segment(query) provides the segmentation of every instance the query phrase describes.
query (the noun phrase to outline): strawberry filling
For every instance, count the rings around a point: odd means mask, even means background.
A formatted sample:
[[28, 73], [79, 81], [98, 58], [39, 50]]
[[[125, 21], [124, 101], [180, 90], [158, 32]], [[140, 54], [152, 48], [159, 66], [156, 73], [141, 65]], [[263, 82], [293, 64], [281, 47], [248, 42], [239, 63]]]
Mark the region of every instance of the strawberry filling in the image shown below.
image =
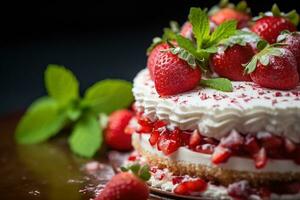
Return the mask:
[[253, 159], [256, 168], [263, 168], [267, 163], [268, 159], [287, 159], [294, 160], [295, 163], [300, 164], [300, 144], [297, 144], [286, 138], [275, 136], [269, 133], [257, 134], [256, 136], [248, 134], [246, 135], [241, 134], [233, 130], [227, 136], [222, 138], [219, 140], [201, 135], [197, 130], [191, 131], [181, 130], [175, 127], [171, 129], [166, 122], [160, 120], [152, 121], [139, 115], [137, 117], [139, 126], [135, 131], [141, 134], [150, 134], [149, 143], [160, 151], [162, 151], [166, 156], [178, 150], [179, 147], [186, 147], [193, 151], [206, 154], [211, 154], [213, 163], [217, 164], [226, 162], [232, 156], [239, 156]]

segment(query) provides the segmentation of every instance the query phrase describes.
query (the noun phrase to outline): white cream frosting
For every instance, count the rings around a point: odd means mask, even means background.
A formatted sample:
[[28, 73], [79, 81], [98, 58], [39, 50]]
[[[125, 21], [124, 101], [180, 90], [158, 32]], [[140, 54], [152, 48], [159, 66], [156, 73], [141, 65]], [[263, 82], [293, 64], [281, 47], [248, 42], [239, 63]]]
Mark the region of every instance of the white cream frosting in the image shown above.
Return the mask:
[[272, 172], [279, 173], [292, 172], [296, 173], [296, 172], [300, 173], [300, 167], [291, 160], [269, 159], [267, 164], [264, 168], [260, 169], [256, 169], [253, 159], [234, 156], [230, 157], [230, 159], [225, 163], [217, 165], [211, 162], [211, 155], [195, 152], [185, 147], [181, 147], [175, 152], [170, 155], [166, 156], [160, 151], [150, 145], [149, 140], [150, 134], [139, 134], [133, 133], [133, 140], [138, 141], [143, 149], [150, 153], [162, 158], [167, 159], [174, 161], [177, 161], [194, 164], [199, 164], [212, 167], [219, 167], [225, 169], [238, 171], [257, 172], [255, 173]]
[[242, 133], [256, 134], [260, 132], [269, 132], [273, 134], [286, 137], [295, 142], [300, 143], [300, 85], [296, 88], [292, 90], [286, 91], [273, 90], [260, 87], [252, 82], [232, 82], [234, 90], [233, 92], [223, 92], [208, 88], [197, 88], [189, 92], [167, 97], [160, 97], [155, 90], [154, 83], [150, 78], [148, 70], [144, 69], [138, 74], [134, 80], [133, 92], [135, 97], [138, 110], [143, 111], [146, 116], [153, 120], [157, 118], [168, 121], [172, 124], [184, 130], [192, 129], [198, 129], [202, 135], [219, 139], [227, 134], [230, 130], [235, 129]]

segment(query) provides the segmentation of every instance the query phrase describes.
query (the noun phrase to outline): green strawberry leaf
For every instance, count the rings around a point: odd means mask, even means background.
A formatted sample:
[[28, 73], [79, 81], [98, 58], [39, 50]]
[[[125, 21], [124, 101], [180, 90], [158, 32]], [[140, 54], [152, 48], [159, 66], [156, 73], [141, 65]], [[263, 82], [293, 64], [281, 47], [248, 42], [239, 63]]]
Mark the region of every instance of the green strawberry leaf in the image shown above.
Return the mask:
[[235, 10], [242, 12], [249, 12], [249, 9], [246, 1], [241, 1], [235, 6]]
[[209, 39], [210, 28], [209, 24], [209, 20], [207, 15], [205, 11], [201, 10], [201, 8], [197, 8], [193, 7], [190, 10], [190, 12], [188, 17], [193, 27], [193, 33], [197, 41], [197, 50], [199, 50], [202, 48], [202, 44]]
[[245, 72], [248, 74], [253, 73], [251, 72], [255, 71], [257, 65], [258, 57], [254, 56], [249, 63], [245, 64], [242, 65], [245, 67]]
[[262, 65], [266, 66], [268, 65], [270, 60], [270, 56], [275, 56], [279, 57], [283, 55], [284, 53], [284, 49], [276, 46], [281, 44], [276, 43], [274, 44], [265, 46], [265, 48], [263, 49], [257, 54], [253, 57], [249, 63], [243, 65], [245, 68], [245, 72], [249, 74], [256, 70], [257, 64], [258, 60]]
[[257, 44], [257, 49], [262, 50], [268, 45], [268, 42], [265, 40], [259, 40]]
[[231, 47], [237, 44], [241, 46], [245, 46], [248, 43], [252, 43], [257, 44], [260, 40], [259, 36], [251, 32], [246, 31], [236, 30], [234, 35], [231, 36], [225, 39], [221, 40], [218, 44], [220, 46], [224, 47], [224, 51], [225, 50], [229, 47]]
[[223, 23], [215, 29], [215, 30], [212, 34], [209, 41], [206, 46], [209, 47], [218, 43], [222, 40], [227, 38], [235, 34], [236, 32], [237, 22], [233, 20], [229, 21], [227, 21]]
[[170, 21], [170, 27], [172, 32], [175, 33], [179, 33], [180, 31], [180, 27], [177, 21]]
[[82, 106], [85, 107], [91, 108], [92, 111], [97, 114], [100, 113], [104, 113], [109, 114], [114, 111], [119, 109], [126, 108], [130, 106], [134, 99], [132, 92], [132, 83], [122, 80], [112, 79], [108, 79], [96, 83], [87, 90], [82, 101]]
[[215, 78], [211, 79], [206, 79], [201, 80], [201, 85], [207, 87], [222, 91], [227, 92], [232, 92], [233, 90], [232, 84], [230, 80], [225, 78]]
[[93, 156], [101, 146], [103, 138], [102, 137], [102, 131], [97, 120], [95, 116], [91, 115], [86, 115], [78, 121], [73, 130], [69, 139], [69, 144], [72, 151], [77, 154], [81, 156], [89, 158]]
[[290, 11], [291, 12], [285, 14], [286, 19], [287, 18], [297, 27], [299, 23], [299, 15], [296, 10], [294, 10]]
[[274, 4], [273, 5], [271, 9], [271, 13], [272, 11], [273, 16], [281, 16], [281, 12], [277, 4], [276, 3]]
[[186, 50], [180, 47], [174, 47], [169, 49], [172, 54], [177, 55], [178, 55], [179, 58], [187, 62], [189, 65], [190, 66], [194, 69], [197, 67], [196, 58], [190, 53]]
[[60, 104], [65, 105], [71, 101], [79, 98], [79, 84], [75, 76], [71, 71], [67, 69], [62, 66], [56, 65], [48, 65], [48, 66], [45, 72], [45, 82], [46, 88], [50, 97], [51, 97], [58, 101]]
[[55, 100], [51, 98], [47, 97], [43, 97], [39, 99], [32, 103], [32, 104], [28, 109], [25, 114], [21, 119], [16, 129], [16, 133], [15, 137], [17, 142], [23, 144], [29, 144], [38, 143], [46, 140], [58, 133], [64, 126], [66, 122], [66, 117], [64, 113], [59, 112], [58, 106]]
[[149, 55], [154, 48], [158, 45], [164, 42], [163, 41], [160, 37], [156, 37], [154, 38], [153, 39], [151, 45], [148, 47], [146, 51], [147, 55]]

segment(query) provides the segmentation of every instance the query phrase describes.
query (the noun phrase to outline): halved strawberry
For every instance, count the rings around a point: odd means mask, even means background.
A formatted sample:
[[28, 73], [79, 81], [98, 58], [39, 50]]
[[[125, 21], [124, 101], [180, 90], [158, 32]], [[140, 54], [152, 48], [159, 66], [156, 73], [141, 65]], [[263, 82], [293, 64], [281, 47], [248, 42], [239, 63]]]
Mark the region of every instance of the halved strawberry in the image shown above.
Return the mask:
[[155, 130], [153, 131], [152, 132], [149, 139], [149, 143], [153, 146], [156, 144], [157, 144], [160, 134], [159, 131]]
[[295, 151], [296, 150], [296, 146], [292, 141], [287, 138], [286, 139], [285, 137], [284, 142], [285, 149], [287, 153], [291, 153]]
[[220, 145], [224, 147], [228, 148], [234, 151], [238, 151], [243, 144], [244, 142], [244, 137], [240, 135], [237, 131], [234, 130], [233, 129], [227, 137], [223, 137], [221, 140]]
[[247, 135], [245, 139], [244, 145], [243, 146], [244, 150], [250, 154], [250, 155], [254, 155], [254, 154], [258, 153], [258, 152], [260, 149], [260, 147], [257, 140], [254, 136], [248, 135]]
[[267, 163], [267, 156], [266, 151], [264, 147], [262, 147], [257, 154], [254, 155], [255, 163], [256, 168], [259, 169], [263, 168]]
[[207, 188], [207, 184], [204, 180], [200, 179], [195, 179], [197, 180], [186, 181], [178, 184], [174, 190], [174, 193], [181, 195], [189, 195], [195, 192], [202, 192], [206, 190]]
[[168, 155], [178, 150], [178, 149], [181, 145], [181, 141], [179, 136], [175, 133], [171, 133], [163, 132], [165, 133], [161, 133], [157, 144], [158, 150], [160, 150], [166, 155]]
[[230, 157], [232, 153], [231, 152], [228, 148], [225, 148], [221, 146], [217, 146], [215, 149], [213, 154], [212, 155], [212, 162], [215, 164], [219, 164], [227, 161]]
[[190, 138], [189, 143], [189, 148], [195, 148], [196, 146], [200, 144], [201, 140], [201, 136], [197, 130], [195, 130]]

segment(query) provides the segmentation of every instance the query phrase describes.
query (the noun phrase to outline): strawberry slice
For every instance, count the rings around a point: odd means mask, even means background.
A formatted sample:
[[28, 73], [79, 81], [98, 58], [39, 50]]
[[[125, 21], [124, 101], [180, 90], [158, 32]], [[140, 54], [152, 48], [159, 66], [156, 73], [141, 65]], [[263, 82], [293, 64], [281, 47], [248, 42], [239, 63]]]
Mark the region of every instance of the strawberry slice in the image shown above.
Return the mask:
[[243, 147], [245, 151], [249, 153], [250, 155], [254, 155], [254, 154], [258, 153], [258, 152], [260, 149], [259, 145], [256, 138], [253, 136], [247, 135], [245, 139], [245, 142]]
[[284, 142], [285, 149], [287, 153], [291, 153], [295, 151], [296, 150], [296, 146], [292, 141], [287, 138], [286, 139], [285, 137]]
[[266, 150], [264, 147], [262, 147], [257, 154], [254, 155], [255, 163], [256, 168], [259, 169], [263, 168], [267, 163], [267, 159]]
[[189, 143], [189, 148], [193, 149], [194, 148], [198, 145], [200, 144], [201, 140], [201, 135], [197, 132], [199, 131], [195, 130], [190, 138]]
[[149, 139], [149, 142], [153, 147], [156, 143], [157, 145], [157, 142], [159, 138], [160, 134], [159, 131], [154, 130], [154, 132], [153, 130]]
[[212, 156], [212, 161], [214, 164], [218, 164], [226, 162], [230, 157], [232, 153], [231, 152], [229, 149], [221, 146], [217, 146], [215, 149], [215, 150]]
[[224, 138], [221, 139], [221, 146], [228, 148], [235, 151], [238, 151], [243, 144], [244, 142], [244, 137], [241, 136], [237, 131], [233, 130], [232, 130], [228, 136]]

